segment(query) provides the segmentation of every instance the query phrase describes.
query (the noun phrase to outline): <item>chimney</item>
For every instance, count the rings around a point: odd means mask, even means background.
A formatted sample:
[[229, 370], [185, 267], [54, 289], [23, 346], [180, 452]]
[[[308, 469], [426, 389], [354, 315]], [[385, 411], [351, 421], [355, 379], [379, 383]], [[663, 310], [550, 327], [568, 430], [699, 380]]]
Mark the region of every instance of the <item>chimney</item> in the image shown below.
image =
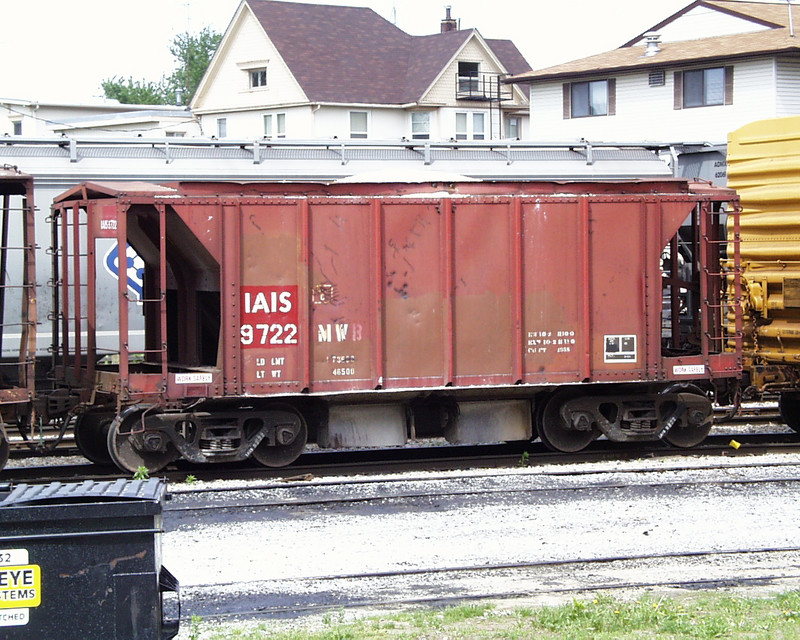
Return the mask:
[[446, 15], [445, 19], [441, 21], [441, 33], [458, 30], [457, 23], [455, 19], [451, 18], [451, 6], [446, 6]]
[[645, 36], [646, 40], [646, 45], [645, 56], [653, 56], [661, 51], [660, 46], [660, 35], [656, 34], [648, 34]]

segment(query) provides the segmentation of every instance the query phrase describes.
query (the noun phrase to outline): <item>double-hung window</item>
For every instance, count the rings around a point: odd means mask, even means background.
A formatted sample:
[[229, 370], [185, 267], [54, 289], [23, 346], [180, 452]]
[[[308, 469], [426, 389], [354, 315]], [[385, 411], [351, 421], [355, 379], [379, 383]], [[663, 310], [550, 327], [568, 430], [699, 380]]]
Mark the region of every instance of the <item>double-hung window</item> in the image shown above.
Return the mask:
[[470, 139], [477, 140], [482, 140], [486, 138], [485, 126], [486, 114], [482, 112], [456, 112], [456, 140], [466, 140]]
[[411, 129], [412, 139], [430, 139], [431, 125], [431, 111], [415, 111], [411, 113]]
[[350, 127], [350, 139], [364, 139], [368, 138], [368, 111], [352, 111], [349, 113]]
[[286, 138], [286, 113], [278, 113], [276, 114], [268, 114], [264, 115], [264, 137], [269, 138]]
[[504, 120], [504, 137], [508, 139], [519, 139], [521, 136], [521, 120], [519, 117], [511, 116], [506, 116]]

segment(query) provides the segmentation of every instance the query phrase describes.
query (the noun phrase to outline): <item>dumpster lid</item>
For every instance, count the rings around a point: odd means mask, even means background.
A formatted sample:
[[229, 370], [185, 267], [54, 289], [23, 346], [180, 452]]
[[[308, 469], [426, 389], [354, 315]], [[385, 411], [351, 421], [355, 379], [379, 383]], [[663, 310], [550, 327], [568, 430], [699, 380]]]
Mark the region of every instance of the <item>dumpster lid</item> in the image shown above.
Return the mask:
[[136, 500], [163, 501], [167, 485], [162, 479], [154, 478], [145, 480], [120, 479], [112, 481], [88, 481], [69, 483], [55, 482], [39, 485], [20, 484], [13, 487], [8, 495], [0, 503], [0, 508], [13, 505], [20, 505], [28, 503], [66, 504], [80, 502], [126, 501]]

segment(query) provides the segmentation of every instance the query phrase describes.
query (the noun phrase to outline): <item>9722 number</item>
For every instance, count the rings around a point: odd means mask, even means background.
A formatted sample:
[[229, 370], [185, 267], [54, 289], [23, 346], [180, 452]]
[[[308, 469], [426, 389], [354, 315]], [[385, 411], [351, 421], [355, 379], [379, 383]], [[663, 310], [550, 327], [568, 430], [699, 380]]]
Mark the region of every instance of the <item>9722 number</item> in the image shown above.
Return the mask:
[[297, 335], [298, 331], [297, 325], [292, 323], [286, 324], [268, 324], [243, 324], [240, 329], [241, 341], [242, 345], [249, 346], [254, 344], [263, 345], [292, 345], [298, 343]]

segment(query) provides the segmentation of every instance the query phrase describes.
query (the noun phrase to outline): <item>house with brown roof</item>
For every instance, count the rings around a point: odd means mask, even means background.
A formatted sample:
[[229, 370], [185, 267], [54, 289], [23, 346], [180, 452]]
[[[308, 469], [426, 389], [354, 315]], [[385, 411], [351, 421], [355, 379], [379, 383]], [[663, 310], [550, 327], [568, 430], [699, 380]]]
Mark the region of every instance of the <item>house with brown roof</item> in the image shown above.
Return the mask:
[[190, 105], [205, 135], [234, 138], [356, 139], [397, 140], [401, 139], [476, 140], [519, 138], [526, 134], [528, 114], [527, 87], [502, 84], [502, 79], [531, 69], [512, 41], [487, 39], [474, 29], [460, 29], [448, 10], [439, 33], [427, 36], [411, 36], [368, 8], [262, 0], [242, 0]]
[[749, 122], [760, 119], [800, 114], [800, 30], [800, 11], [787, 2], [764, 3], [735, 0], [697, 0], [616, 49], [552, 67], [519, 74], [508, 81], [530, 86], [531, 114], [531, 137], [535, 139], [672, 142], [697, 141], [724, 143], [729, 132]]

